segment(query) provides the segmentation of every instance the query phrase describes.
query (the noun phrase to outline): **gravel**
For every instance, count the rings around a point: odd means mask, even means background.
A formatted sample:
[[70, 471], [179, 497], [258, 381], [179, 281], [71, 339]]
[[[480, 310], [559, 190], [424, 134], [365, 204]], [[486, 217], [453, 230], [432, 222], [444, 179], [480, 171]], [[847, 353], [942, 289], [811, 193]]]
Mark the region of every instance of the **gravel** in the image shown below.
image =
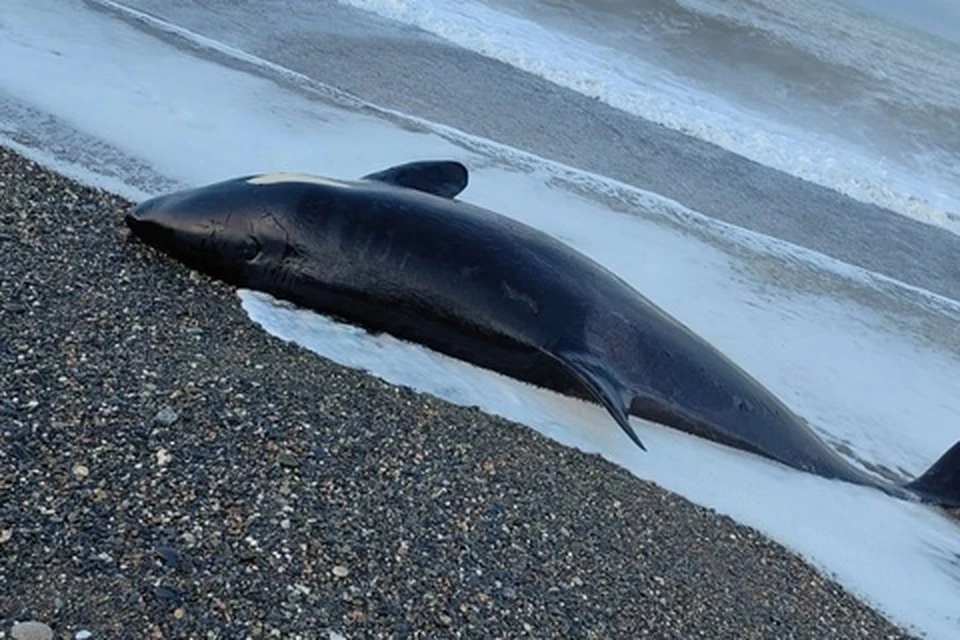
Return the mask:
[[191, 272], [130, 238], [119, 220], [130, 203], [107, 193], [85, 188], [0, 148], [0, 635], [10, 635], [15, 622], [33, 620], [48, 624], [60, 638], [427, 637], [715, 638], [900, 638], [909, 636], [788, 551], [748, 528], [638, 479], [595, 456], [564, 448], [527, 428], [376, 380], [273, 338], [248, 320], [231, 288]]

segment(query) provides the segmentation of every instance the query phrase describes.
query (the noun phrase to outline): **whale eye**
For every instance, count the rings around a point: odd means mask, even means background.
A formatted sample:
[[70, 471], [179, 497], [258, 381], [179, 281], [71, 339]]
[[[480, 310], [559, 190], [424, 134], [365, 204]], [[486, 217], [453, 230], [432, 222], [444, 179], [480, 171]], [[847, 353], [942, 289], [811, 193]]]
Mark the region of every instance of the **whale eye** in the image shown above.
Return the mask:
[[252, 236], [248, 236], [243, 242], [241, 249], [241, 254], [244, 260], [250, 261], [257, 257], [261, 250], [261, 246], [257, 239]]

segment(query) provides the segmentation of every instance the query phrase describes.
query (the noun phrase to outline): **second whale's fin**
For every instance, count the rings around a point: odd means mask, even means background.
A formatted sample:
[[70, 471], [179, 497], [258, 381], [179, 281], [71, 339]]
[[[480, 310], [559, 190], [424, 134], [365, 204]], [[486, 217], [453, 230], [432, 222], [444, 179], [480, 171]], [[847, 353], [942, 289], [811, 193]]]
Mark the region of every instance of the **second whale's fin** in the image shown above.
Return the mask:
[[960, 441], [949, 449], [922, 475], [911, 482], [906, 483], [903, 487], [919, 496], [922, 500], [946, 507], [960, 507]]
[[629, 422], [628, 413], [630, 402], [626, 392], [620, 384], [609, 376], [605, 370], [588, 356], [572, 352], [549, 353], [554, 358], [564, 365], [583, 385], [594, 399], [606, 409], [630, 439], [638, 446], [646, 452], [646, 448]]
[[364, 176], [363, 180], [370, 180], [412, 189], [447, 198], [453, 198], [466, 188], [468, 181], [468, 169], [462, 164], [455, 161], [418, 161], [395, 166]]

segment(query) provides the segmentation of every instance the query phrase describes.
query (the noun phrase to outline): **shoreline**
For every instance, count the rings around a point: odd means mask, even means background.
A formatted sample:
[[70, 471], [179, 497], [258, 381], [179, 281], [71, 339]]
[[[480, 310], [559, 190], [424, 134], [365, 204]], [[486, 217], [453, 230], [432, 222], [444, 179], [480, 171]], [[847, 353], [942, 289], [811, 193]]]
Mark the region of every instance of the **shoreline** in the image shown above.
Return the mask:
[[642, 637], [911, 637], [793, 554], [753, 530], [632, 476], [602, 459], [560, 446], [528, 428], [385, 383], [271, 337], [246, 317], [232, 288], [195, 274], [129, 238], [119, 218], [129, 202], [77, 184], [0, 147], [0, 468], [0, 534], [0, 636], [15, 620], [38, 619], [61, 635], [89, 629], [96, 637], [158, 637], [312, 636], [328, 629], [348, 637]]
[[[432, 34], [349, 7], [323, 3], [300, 17], [291, 30], [290, 17], [251, 5], [233, 5], [211, 12], [186, 4], [175, 6], [155, 0], [134, 0], [130, 5], [377, 105], [448, 126], [667, 197], [707, 216], [798, 245], [954, 300], [960, 300], [960, 235], [851, 197], [740, 156], [718, 146], [636, 116], [493, 59], [457, 47]], [[184, 45], [120, 14], [108, 12], [134, 27], [160, 37], [177, 48]], [[241, 64], [245, 71], [259, 75], [261, 71]]]

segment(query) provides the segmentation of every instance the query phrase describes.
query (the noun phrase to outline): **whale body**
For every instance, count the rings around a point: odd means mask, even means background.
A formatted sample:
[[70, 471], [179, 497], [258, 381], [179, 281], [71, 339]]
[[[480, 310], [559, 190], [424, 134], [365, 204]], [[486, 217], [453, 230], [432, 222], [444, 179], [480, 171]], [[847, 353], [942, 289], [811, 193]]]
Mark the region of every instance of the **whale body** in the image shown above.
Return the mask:
[[149, 199], [128, 212], [125, 221], [137, 237], [191, 267], [234, 285], [255, 289], [377, 332], [384, 332], [520, 380], [601, 404], [634, 443], [644, 447], [627, 416], [634, 415], [763, 456], [800, 470], [946, 506], [960, 506], [960, 443], [954, 445], [921, 477], [903, 485], [890, 483], [856, 468], [823, 442], [799, 416], [730, 359], [608, 270], [553, 237], [510, 218], [455, 199], [468, 183], [467, 168], [452, 160], [403, 164], [353, 181], [298, 174], [270, 174], [247, 176]]

